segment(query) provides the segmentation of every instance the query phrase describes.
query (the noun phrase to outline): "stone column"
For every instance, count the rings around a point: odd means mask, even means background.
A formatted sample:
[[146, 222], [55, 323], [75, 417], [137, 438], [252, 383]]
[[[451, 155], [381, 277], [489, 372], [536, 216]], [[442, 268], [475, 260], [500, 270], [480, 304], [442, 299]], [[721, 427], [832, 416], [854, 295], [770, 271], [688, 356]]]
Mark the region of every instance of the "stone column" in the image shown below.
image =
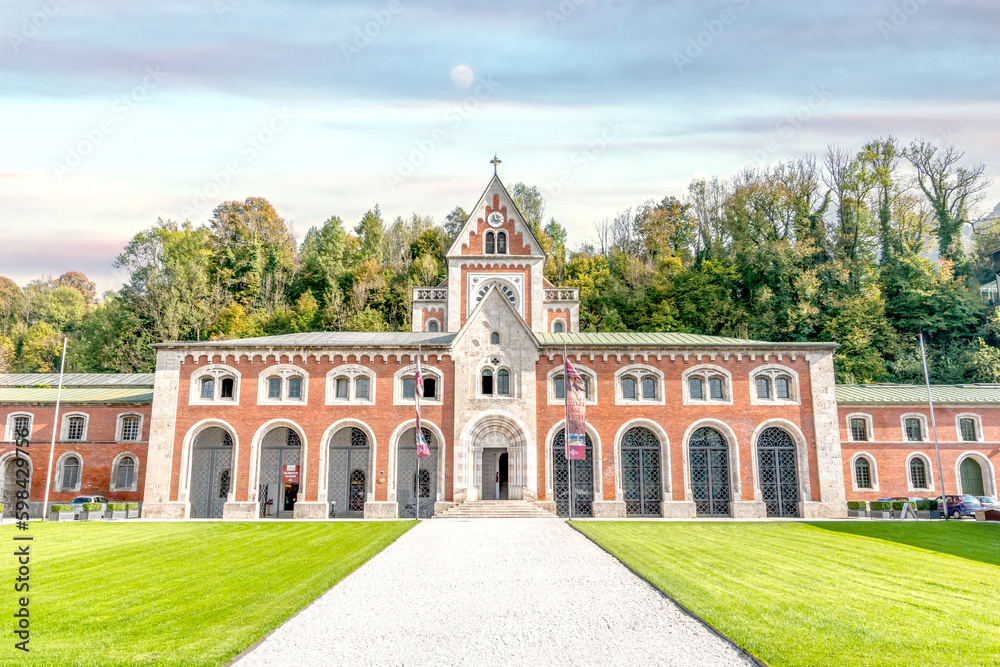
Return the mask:
[[847, 511], [839, 430], [839, 421], [835, 389], [835, 380], [833, 360], [833, 350], [809, 353], [806, 358], [809, 363], [816, 452], [820, 500], [802, 499], [802, 518], [846, 518]]
[[175, 427], [178, 402], [180, 371], [184, 353], [158, 349], [149, 433], [142, 512], [143, 518], [186, 518], [189, 511], [188, 503], [175, 501], [171, 502], [169, 497], [172, 466], [175, 448]]

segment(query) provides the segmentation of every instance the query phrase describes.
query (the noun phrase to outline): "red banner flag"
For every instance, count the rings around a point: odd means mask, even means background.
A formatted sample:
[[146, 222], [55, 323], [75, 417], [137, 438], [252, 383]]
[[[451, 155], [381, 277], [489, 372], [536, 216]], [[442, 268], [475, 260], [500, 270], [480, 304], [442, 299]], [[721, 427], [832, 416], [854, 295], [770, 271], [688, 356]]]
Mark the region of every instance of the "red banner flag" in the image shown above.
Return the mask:
[[415, 396], [416, 418], [416, 433], [415, 437], [416, 451], [416, 457], [419, 459], [430, 455], [428, 444], [421, 428], [420, 405], [420, 400], [423, 396], [423, 387], [420, 356], [418, 352], [417, 365], [414, 379], [415, 385], [414, 390]]
[[565, 357], [565, 394], [566, 416], [565, 443], [565, 456], [567, 460], [585, 460], [586, 450], [585, 412], [586, 386], [584, 380], [575, 369], [567, 357]]

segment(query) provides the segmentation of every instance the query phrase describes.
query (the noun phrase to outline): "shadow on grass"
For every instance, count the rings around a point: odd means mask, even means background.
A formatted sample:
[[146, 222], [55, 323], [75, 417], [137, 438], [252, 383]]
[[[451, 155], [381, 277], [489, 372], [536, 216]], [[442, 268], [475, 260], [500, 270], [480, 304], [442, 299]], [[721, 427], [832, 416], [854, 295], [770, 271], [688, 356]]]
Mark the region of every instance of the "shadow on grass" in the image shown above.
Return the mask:
[[815, 527], [830, 531], [893, 542], [950, 555], [995, 566], [1000, 566], [1000, 525], [967, 521], [930, 522], [926, 523], [878, 521], [810, 522]]

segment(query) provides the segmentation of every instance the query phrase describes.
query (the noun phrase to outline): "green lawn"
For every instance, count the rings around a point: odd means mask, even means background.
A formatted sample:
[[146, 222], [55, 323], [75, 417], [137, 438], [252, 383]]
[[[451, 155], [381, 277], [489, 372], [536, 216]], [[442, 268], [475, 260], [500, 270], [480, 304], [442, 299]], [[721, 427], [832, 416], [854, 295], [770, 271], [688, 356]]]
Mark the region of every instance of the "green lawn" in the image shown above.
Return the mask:
[[1000, 665], [1000, 525], [969, 522], [899, 523], [856, 521], [812, 523], [574, 522], [574, 526], [614, 554], [648, 580], [713, 625], [762, 660], [772, 666], [867, 665], [934, 665], [949, 666]]
[[16, 568], [12, 524], [0, 527], [0, 583], [5, 591], [0, 608], [0, 664], [41, 665], [221, 664], [231, 659], [388, 545], [415, 524], [411, 522], [222, 523], [202, 522], [152, 523], [32, 523], [30, 614], [32, 629], [29, 659], [13, 648], [15, 598], [12, 589]]

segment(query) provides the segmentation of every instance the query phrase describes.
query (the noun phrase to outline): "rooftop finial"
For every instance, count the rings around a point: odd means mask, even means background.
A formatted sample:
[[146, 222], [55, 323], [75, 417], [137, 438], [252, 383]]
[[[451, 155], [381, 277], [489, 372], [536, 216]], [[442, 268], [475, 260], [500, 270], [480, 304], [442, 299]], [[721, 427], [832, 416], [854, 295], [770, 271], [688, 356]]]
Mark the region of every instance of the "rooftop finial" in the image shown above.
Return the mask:
[[494, 158], [489, 162], [494, 165], [494, 174], [496, 177], [497, 173], [497, 167], [502, 161], [497, 156], [495, 152]]

